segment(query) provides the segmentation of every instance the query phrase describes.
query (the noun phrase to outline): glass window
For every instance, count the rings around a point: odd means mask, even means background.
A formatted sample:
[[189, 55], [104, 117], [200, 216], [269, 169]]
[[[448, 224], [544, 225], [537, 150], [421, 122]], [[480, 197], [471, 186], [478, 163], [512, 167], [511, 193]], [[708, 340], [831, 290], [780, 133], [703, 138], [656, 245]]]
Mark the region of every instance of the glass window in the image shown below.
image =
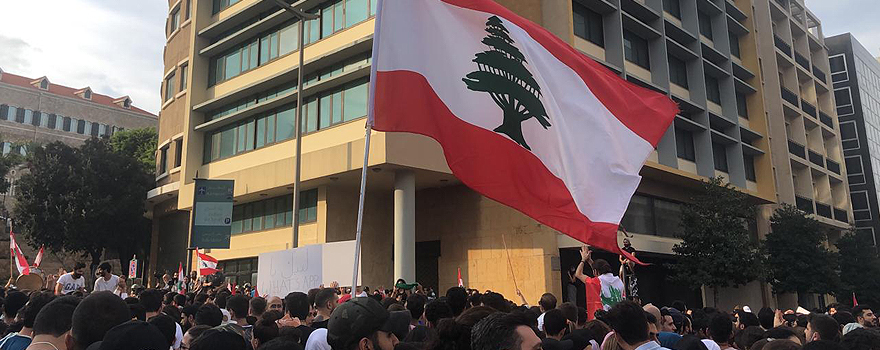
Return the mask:
[[364, 83], [360, 83], [349, 87], [347, 87], [343, 95], [344, 100], [343, 115], [344, 121], [350, 121], [367, 115], [367, 94], [368, 84]]
[[679, 0], [663, 0], [663, 7], [666, 12], [670, 14], [676, 18], [681, 19], [681, 15], [680, 2]]
[[345, 6], [346, 27], [349, 27], [367, 19], [368, 17], [369, 5], [368, 0], [345, 0]]
[[[278, 112], [277, 129], [277, 140], [281, 141], [282, 140], [292, 139], [294, 136], [296, 110], [293, 106], [289, 106], [283, 110]], [[303, 106], [308, 108], [308, 104]], [[305, 113], [305, 107], [304, 109], [303, 113]]]
[[627, 231], [635, 233], [652, 234], [655, 232], [654, 223], [654, 216], [651, 198], [639, 195], [634, 195], [631, 200], [623, 218], [621, 224]]
[[168, 146], [161, 148], [160, 153], [159, 162], [157, 170], [158, 175], [164, 174], [167, 170], [167, 156]]
[[63, 117], [62, 131], [67, 131], [67, 132], [71, 131], [72, 118], [68, 117]]
[[164, 101], [167, 101], [173, 97], [175, 92], [174, 85], [175, 78], [175, 73], [172, 72], [165, 80], [165, 96]]
[[331, 125], [331, 116], [334, 112], [333, 107], [333, 96], [335, 96], [331, 93], [320, 98], [320, 128], [324, 128]]
[[242, 221], [242, 232], [248, 232], [253, 231], [253, 205], [247, 203], [244, 207], [244, 217]]
[[237, 138], [237, 148], [236, 153], [240, 153], [246, 151], [246, 145], [247, 137], [244, 136], [247, 135], [247, 124], [242, 122], [237, 128], [238, 137]]
[[172, 13], [170, 17], [169, 24], [169, 34], [173, 33], [176, 29], [178, 29], [180, 22], [180, 10], [178, 6]]
[[317, 189], [311, 189], [313, 190], [302, 191], [300, 195], [299, 218], [299, 223], [305, 223], [312, 222], [316, 221], [317, 207]]
[[16, 111], [15, 117], [15, 121], [19, 123], [24, 123], [25, 111], [30, 111], [20, 108], [19, 107]]
[[653, 198], [656, 233], [655, 231], [654, 234], [665, 237], [677, 237], [678, 233], [681, 229], [680, 220], [681, 220], [682, 208], [680, 204]]
[[741, 53], [740, 52], [739, 38], [735, 35], [735, 34], [731, 33], [729, 34], [730, 46], [731, 54], [736, 57], [739, 58]]
[[698, 15], [699, 25], [700, 34], [713, 41], [713, 34], [712, 21], [710, 16], [702, 12], [698, 11]]
[[869, 209], [869, 206], [866, 192], [852, 192], [851, 196], [852, 200], [852, 206], [854, 210], [864, 210]]
[[213, 3], [213, 13], [215, 14], [230, 6], [231, 6], [239, 2], [241, 0], [214, 0]]
[[721, 104], [720, 90], [718, 81], [715, 77], [707, 76], [705, 77], [707, 96], [708, 100], [717, 104]]
[[320, 38], [320, 19], [316, 19], [314, 20], [310, 20], [306, 22], [306, 28], [307, 30], [305, 34], [305, 44], [310, 44], [319, 40]]
[[738, 115], [743, 118], [747, 119], [749, 118], [747, 102], [747, 98], [745, 94], [737, 92], [736, 94], [737, 110]]
[[181, 66], [180, 71], [181, 75], [180, 82], [180, 91], [182, 91], [186, 90], [187, 85], [188, 71], [188, 64], [185, 64]]
[[848, 175], [857, 175], [863, 173], [863, 168], [861, 158], [859, 155], [854, 157], [846, 157], [845, 162], [846, 170]]
[[76, 132], [79, 134], [85, 134], [86, 121], [82, 120], [78, 120], [76, 128]]
[[[334, 8], [334, 21], [333, 32], [339, 31], [343, 29], [343, 15], [344, 17], [343, 3], [339, 1]], [[325, 36], [329, 35], [330, 32], [325, 32], [324, 35]], [[347, 12], [347, 10], [344, 11]]]
[[678, 157], [689, 161], [694, 162], [695, 160], [695, 152], [693, 134], [691, 131], [676, 128], [675, 132], [676, 137], [677, 153]]
[[46, 127], [50, 129], [56, 129], [57, 125], [57, 120], [58, 116], [54, 114], [50, 114], [46, 117], [47, 121]]
[[263, 224], [263, 228], [267, 230], [275, 227], [275, 216], [276, 210], [274, 204], [274, 200], [268, 200], [264, 202], [264, 209]]
[[628, 30], [624, 30], [624, 39], [625, 59], [645, 69], [650, 69], [650, 64], [648, 46], [646, 40]]
[[253, 211], [253, 231], [259, 231], [263, 229], [263, 222], [264, 206], [265, 206], [263, 201], [260, 201], [252, 203]]
[[7, 105], [4, 104], [0, 105], [0, 119], [4, 120], [8, 120], [9, 108], [11, 108]]
[[92, 136], [94, 137], [98, 137], [99, 135], [99, 125], [96, 123], [89, 123], [87, 129], [87, 133]]
[[685, 62], [681, 60], [674, 56], [671, 55], [667, 58], [669, 59], [670, 75], [670, 81], [683, 88], [687, 89], [689, 88], [688, 81], [688, 75]]
[[603, 17], [598, 13], [589, 9], [577, 2], [573, 2], [573, 12], [574, 34], [579, 37], [589, 41], [601, 47], [604, 47], [604, 38]]
[[845, 56], [841, 55], [837, 55], [839, 56], [829, 57], [830, 71], [833, 73], [841, 72], [846, 71]]
[[182, 158], [182, 154], [183, 150], [182, 145], [182, 139], [177, 139], [179, 140], [175, 140], [175, 159], [174, 164], [175, 168], [181, 166]]
[[281, 38], [276, 40], [280, 41], [279, 55], [285, 55], [294, 51], [298, 49], [298, 29], [299, 23], [295, 23], [281, 29], [278, 34], [272, 33], [272, 37], [277, 36]]
[[266, 143], [265, 137], [266, 133], [266, 127], [267, 117], [263, 117], [256, 120], [256, 148], [262, 148]]
[[236, 128], [232, 127], [229, 127], [220, 133], [220, 142], [219, 149], [220, 153], [219, 157], [224, 158], [232, 156], [235, 152], [236, 138]]
[[713, 143], [712, 146], [714, 162], [714, 166], [716, 170], [724, 172], [729, 172], [727, 154], [727, 149], [725, 145], [717, 143]]
[[16, 122], [27, 124], [29, 124], [32, 118], [32, 115], [33, 111], [28, 109], [19, 109], [20, 117], [18, 114], [16, 117]]
[[839, 124], [840, 128], [841, 139], [844, 140], [856, 139], [857, 137], [856, 127], [854, 122], [842, 122]]
[[748, 155], [744, 155], [744, 164], [745, 176], [747, 180], [755, 182], [756, 178], [755, 161], [754, 156]]
[[851, 105], [852, 103], [850, 89], [847, 87], [842, 89], [838, 89], [834, 91], [835, 100], [838, 107], [843, 106]]
[[[328, 36], [333, 33], [334, 13], [334, 9], [335, 5], [337, 5], [341, 8], [342, 4], [338, 2], [338, 4], [329, 4], [321, 10], [322, 31], [323, 37]], [[342, 19], [340, 16], [338, 20], [341, 24]]]
[[242, 223], [243, 219], [244, 207], [240, 205], [233, 208], [233, 215], [231, 229], [231, 234], [235, 234], [243, 232], [242, 229]]
[[225, 63], [224, 78], [229, 79], [238, 75], [241, 73], [241, 49], [239, 48], [225, 57]]

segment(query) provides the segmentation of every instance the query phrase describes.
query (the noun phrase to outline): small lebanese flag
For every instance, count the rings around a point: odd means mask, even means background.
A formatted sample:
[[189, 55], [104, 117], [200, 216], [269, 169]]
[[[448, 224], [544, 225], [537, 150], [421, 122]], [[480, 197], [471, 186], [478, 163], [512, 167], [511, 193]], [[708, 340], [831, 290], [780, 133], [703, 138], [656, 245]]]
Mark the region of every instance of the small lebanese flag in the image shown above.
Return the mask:
[[859, 305], [857, 301], [855, 292], [852, 293], [852, 297], [853, 305], [855, 306]]
[[181, 294], [185, 294], [186, 292], [186, 285], [184, 281], [185, 279], [184, 271], [183, 267], [182, 262], [179, 262], [177, 285], [178, 293]]
[[39, 267], [42, 261], [44, 252], [44, 247], [45, 246], [41, 245], [40, 249], [34, 261], [34, 265], [35, 267]]
[[198, 252], [199, 268], [199, 274], [202, 276], [211, 275], [219, 271], [217, 268], [217, 260], [209, 255]]
[[15, 262], [17, 268], [20, 275], [29, 275], [30, 271], [28, 264], [17, 243], [13, 231], [10, 225], [10, 242], [11, 256]]
[[639, 171], [679, 111], [675, 103], [668, 97], [626, 81], [543, 28], [519, 16], [490, 0], [379, 0], [373, 54], [371, 121], [376, 131], [420, 133], [439, 141], [452, 173], [466, 185], [485, 196], [516, 209], [542, 223], [587, 244], [634, 259], [617, 246], [617, 228], [641, 179]]
[[458, 286], [460, 287], [464, 287], [463, 281], [461, 275], [461, 270], [462, 269], [458, 268]]

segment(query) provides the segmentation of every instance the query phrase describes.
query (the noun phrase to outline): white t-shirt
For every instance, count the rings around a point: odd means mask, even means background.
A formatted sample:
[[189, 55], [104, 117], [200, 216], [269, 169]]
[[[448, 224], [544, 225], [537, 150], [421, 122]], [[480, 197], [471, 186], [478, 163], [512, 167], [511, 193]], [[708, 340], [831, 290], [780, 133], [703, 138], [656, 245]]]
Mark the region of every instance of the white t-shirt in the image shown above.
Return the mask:
[[538, 325], [538, 329], [541, 331], [544, 331], [543, 326], [544, 321], [544, 317], [546, 313], [542, 313], [538, 318], [537, 321]]
[[72, 293], [76, 291], [80, 288], [84, 288], [85, 280], [84, 276], [80, 276], [77, 280], [72, 277], [72, 273], [66, 273], [58, 279], [57, 283], [62, 285], [61, 294], [66, 295]]
[[118, 284], [119, 280], [118, 276], [110, 274], [110, 280], [107, 280], [103, 277], [99, 277], [96, 281], [94, 287], [94, 292], [105, 291], [115, 291], [116, 287]]

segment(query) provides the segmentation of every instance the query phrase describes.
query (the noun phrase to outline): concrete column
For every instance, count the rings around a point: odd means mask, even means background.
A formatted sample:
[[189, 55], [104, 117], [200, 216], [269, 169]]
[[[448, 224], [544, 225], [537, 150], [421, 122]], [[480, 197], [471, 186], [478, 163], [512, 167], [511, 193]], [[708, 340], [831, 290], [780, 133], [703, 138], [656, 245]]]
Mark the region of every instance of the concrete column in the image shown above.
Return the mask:
[[402, 278], [408, 283], [414, 283], [415, 279], [415, 185], [415, 174], [410, 170], [400, 170], [395, 173], [394, 182], [394, 272], [395, 280]]

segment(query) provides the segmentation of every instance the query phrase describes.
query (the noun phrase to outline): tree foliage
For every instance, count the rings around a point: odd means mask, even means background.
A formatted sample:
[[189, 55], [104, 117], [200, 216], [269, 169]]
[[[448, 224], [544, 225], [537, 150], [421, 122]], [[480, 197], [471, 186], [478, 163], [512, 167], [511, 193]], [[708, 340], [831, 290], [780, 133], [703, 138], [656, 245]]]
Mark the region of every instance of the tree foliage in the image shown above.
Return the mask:
[[34, 246], [44, 245], [51, 251], [83, 254], [91, 259], [93, 267], [99, 263], [105, 250], [109, 255], [118, 257], [122, 265], [135, 254], [145, 254], [150, 238], [150, 222], [144, 216], [144, 194], [155, 185], [151, 169], [146, 172], [143, 159], [137, 159], [124, 147], [115, 149], [109, 139], [90, 138], [78, 149], [59, 142], [51, 143], [32, 151], [26, 174], [19, 180], [14, 211], [14, 219], [29, 243]]
[[132, 129], [115, 132], [110, 138], [110, 145], [115, 153], [136, 159], [143, 167], [145, 172], [152, 173], [155, 169], [155, 152], [157, 148], [158, 135], [154, 128], [143, 128], [141, 129]]
[[692, 198], [692, 202], [683, 207], [680, 236], [683, 241], [672, 248], [677, 257], [676, 262], [672, 267], [674, 279], [696, 288], [703, 286], [712, 287], [715, 291], [715, 303], [717, 306], [718, 288], [741, 286], [758, 279], [760, 269], [760, 257], [757, 242], [752, 240], [746, 225], [747, 220], [754, 220], [755, 205], [751, 204], [747, 195], [737, 190], [721, 178], [712, 178], [703, 183], [703, 190]]
[[838, 262], [840, 277], [840, 283], [834, 292], [837, 300], [846, 304], [850, 304], [854, 292], [860, 304], [880, 305], [880, 261], [870, 232], [860, 232], [856, 230], [850, 230], [839, 239], [836, 244], [839, 253]]
[[821, 227], [819, 222], [813, 218], [807, 216], [804, 212], [789, 204], [784, 204], [776, 210], [771, 218], [771, 232], [767, 235], [763, 244], [767, 279], [772, 285], [775, 294], [795, 292], [801, 295], [808, 293], [826, 294], [832, 292], [838, 283], [837, 262], [835, 254], [827, 249], [824, 244], [827, 240], [827, 234]]

